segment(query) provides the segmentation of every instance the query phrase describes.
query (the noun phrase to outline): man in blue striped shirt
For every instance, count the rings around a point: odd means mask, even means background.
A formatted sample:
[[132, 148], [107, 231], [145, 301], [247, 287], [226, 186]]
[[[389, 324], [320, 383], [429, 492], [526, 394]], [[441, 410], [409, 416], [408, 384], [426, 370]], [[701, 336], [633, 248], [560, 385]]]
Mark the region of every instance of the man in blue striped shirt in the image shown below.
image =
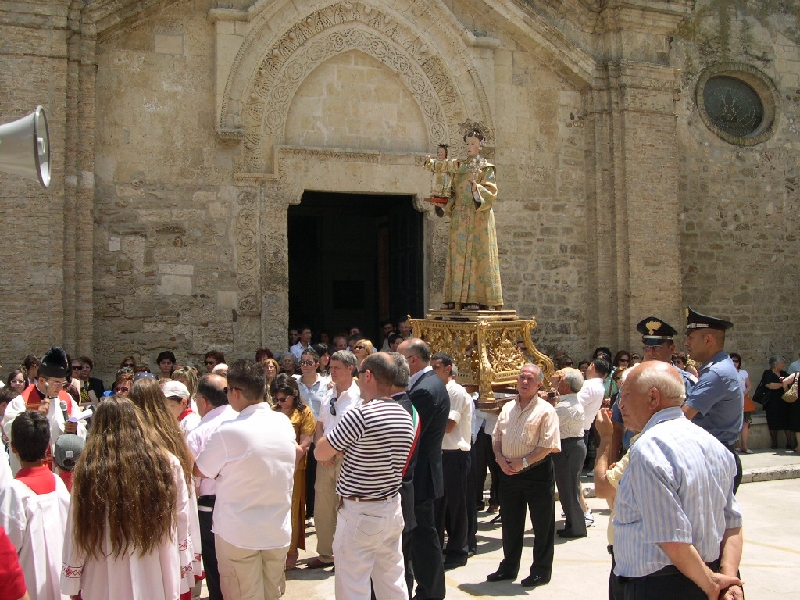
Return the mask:
[[650, 361], [633, 367], [622, 389], [619, 404], [627, 427], [643, 432], [630, 450], [630, 462], [617, 490], [614, 545], [616, 565], [615, 573], [619, 576], [625, 600], [718, 599], [723, 592], [725, 600], [742, 598], [742, 583], [737, 576], [742, 548], [741, 514], [733, 493], [733, 482], [736, 466], [732, 456], [723, 445], [707, 432], [686, 419], [681, 409], [685, 393], [683, 379], [669, 363]]

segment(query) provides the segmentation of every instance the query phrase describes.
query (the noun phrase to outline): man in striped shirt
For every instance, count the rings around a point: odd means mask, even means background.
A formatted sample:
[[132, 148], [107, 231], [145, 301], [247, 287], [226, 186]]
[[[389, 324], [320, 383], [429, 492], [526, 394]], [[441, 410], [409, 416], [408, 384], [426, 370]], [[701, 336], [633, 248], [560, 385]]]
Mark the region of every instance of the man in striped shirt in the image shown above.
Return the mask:
[[318, 461], [327, 461], [338, 455], [344, 457], [336, 491], [342, 497], [333, 544], [336, 575], [335, 596], [342, 599], [369, 598], [371, 578], [376, 598], [405, 598], [408, 594], [401, 544], [401, 536], [404, 524], [399, 493], [403, 474], [414, 438], [414, 427], [410, 414], [391, 398], [392, 386], [397, 376], [397, 365], [389, 354], [381, 352], [368, 356], [359, 368], [359, 383], [363, 403], [346, 413], [332, 431], [318, 441], [315, 454]]
[[620, 482], [615, 501], [614, 536], [615, 569], [625, 600], [718, 599], [723, 592], [725, 600], [742, 598], [741, 582], [737, 576], [742, 548], [741, 514], [733, 493], [733, 483], [736, 467], [733, 457], [724, 446], [707, 432], [685, 418], [681, 406], [685, 393], [684, 380], [671, 364], [650, 360], [631, 369], [621, 392], [620, 407], [626, 426], [634, 431], [641, 430], [640, 439], [631, 447], [629, 464]]

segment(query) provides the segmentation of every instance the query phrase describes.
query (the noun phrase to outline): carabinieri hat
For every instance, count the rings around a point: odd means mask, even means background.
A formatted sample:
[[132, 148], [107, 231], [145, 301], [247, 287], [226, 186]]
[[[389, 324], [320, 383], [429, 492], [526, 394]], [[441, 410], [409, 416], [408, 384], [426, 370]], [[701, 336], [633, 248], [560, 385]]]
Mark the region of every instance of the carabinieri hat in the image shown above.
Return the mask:
[[712, 329], [726, 331], [734, 326], [732, 322], [722, 319], [701, 314], [690, 307], [687, 307], [686, 312], [687, 324], [686, 326], [687, 332], [698, 329]]
[[642, 334], [642, 340], [645, 345], [654, 346], [658, 346], [665, 342], [672, 342], [674, 337], [678, 332], [670, 325], [664, 321], [654, 316], [650, 316], [639, 322], [636, 327], [637, 331]]

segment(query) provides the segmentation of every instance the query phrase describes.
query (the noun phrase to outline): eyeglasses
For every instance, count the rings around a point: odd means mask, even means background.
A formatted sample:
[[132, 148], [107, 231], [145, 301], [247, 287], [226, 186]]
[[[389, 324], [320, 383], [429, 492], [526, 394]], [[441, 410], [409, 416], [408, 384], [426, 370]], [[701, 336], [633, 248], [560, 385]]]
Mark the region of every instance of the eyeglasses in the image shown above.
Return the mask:
[[135, 364], [133, 363], [123, 363], [122, 367], [125, 368], [131, 368], [131, 369], [135, 368]]
[[355, 350], [360, 350], [364, 349], [364, 347], [363, 345], [359, 345], [354, 347]]
[[303, 360], [298, 363], [302, 366], [312, 366], [316, 363], [314, 361], [310, 360]]
[[114, 388], [114, 392], [117, 393], [126, 393], [130, 391], [130, 388], [126, 386], [119, 386]]
[[336, 397], [331, 399], [329, 408], [331, 416], [336, 416], [336, 412], [335, 403], [338, 399], [338, 397]]
[[73, 371], [78, 370], [82, 370], [83, 368], [82, 366], [78, 365], [74, 365], [70, 367]]

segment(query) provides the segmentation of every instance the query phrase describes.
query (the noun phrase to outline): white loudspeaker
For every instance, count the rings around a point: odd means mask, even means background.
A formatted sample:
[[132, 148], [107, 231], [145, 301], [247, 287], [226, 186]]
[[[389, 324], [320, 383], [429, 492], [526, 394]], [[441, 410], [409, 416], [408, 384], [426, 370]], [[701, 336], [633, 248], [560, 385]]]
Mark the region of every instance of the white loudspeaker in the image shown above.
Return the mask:
[[36, 110], [27, 116], [15, 121], [0, 126], [0, 171], [14, 174], [39, 181], [44, 187], [48, 187], [50, 182], [50, 150], [47, 120], [43, 106], [37, 106]]

